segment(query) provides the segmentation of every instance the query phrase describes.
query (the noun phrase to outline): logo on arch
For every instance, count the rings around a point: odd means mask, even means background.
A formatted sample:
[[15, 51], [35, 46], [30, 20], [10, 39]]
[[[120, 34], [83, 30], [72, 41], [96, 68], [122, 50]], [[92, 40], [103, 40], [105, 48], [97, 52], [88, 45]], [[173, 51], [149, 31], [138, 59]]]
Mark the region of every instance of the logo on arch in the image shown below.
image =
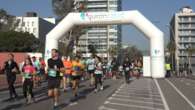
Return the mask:
[[160, 52], [161, 51], [156, 49], [154, 52], [157, 56]]
[[85, 14], [86, 13], [82, 12], [80, 14], [81, 19], [84, 20], [85, 20]]

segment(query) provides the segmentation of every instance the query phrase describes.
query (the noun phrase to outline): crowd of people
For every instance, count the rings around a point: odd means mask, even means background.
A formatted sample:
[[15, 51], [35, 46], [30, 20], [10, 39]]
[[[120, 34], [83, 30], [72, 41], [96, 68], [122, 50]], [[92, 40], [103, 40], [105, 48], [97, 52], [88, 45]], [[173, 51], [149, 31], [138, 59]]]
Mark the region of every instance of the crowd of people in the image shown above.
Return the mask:
[[132, 76], [139, 78], [142, 73], [142, 61], [139, 59], [135, 60], [131, 60], [127, 57], [122, 64], [118, 63], [117, 59], [114, 57], [112, 61], [108, 61], [98, 56], [92, 56], [86, 59], [79, 56], [75, 56], [74, 58], [66, 57], [60, 57], [58, 50], [52, 48], [51, 54], [51, 58], [46, 62], [41, 58], [37, 59], [36, 57], [31, 57], [27, 56], [24, 60], [24, 62], [20, 68], [14, 60], [14, 55], [10, 53], [8, 56], [8, 61], [6, 61], [4, 67], [4, 71], [6, 74], [9, 87], [10, 95], [10, 100], [18, 97], [14, 87], [14, 83], [16, 79], [16, 73], [21, 73], [22, 76], [23, 90], [24, 97], [26, 98], [26, 103], [28, 104], [37, 101], [34, 97], [33, 88], [41, 86], [42, 81], [47, 81], [48, 91], [48, 96], [53, 98], [54, 108], [58, 106], [59, 102], [59, 89], [61, 88], [65, 93], [71, 89], [72, 89], [72, 93], [76, 100], [78, 94], [79, 84], [81, 80], [89, 80], [89, 87], [94, 88], [94, 92], [96, 93], [100, 91], [104, 90], [103, 81], [108, 78], [113, 78], [114, 80], [120, 78], [125, 77], [125, 81], [128, 85]]

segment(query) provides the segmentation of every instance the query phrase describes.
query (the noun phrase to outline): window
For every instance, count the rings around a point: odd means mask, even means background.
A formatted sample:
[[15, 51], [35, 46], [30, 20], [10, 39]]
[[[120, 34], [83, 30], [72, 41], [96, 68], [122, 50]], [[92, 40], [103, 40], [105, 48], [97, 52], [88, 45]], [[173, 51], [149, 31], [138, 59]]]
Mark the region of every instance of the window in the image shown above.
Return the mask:
[[107, 11], [107, 9], [105, 8], [97, 8], [95, 9], [91, 8], [93, 9], [88, 9], [89, 12], [102, 11]]
[[180, 24], [180, 27], [183, 28], [189, 28], [190, 26], [190, 24]]
[[109, 11], [117, 11], [118, 10], [117, 7], [109, 7]]
[[191, 20], [195, 22], [195, 17], [192, 17]]
[[109, 1], [109, 4], [112, 5], [117, 5], [118, 4], [117, 1]]
[[110, 25], [110, 28], [113, 29], [117, 30], [118, 28], [118, 26], [116, 25]]
[[26, 26], [24, 31], [27, 32], [28, 30]]
[[36, 28], [33, 28], [33, 33], [36, 33]]
[[25, 26], [25, 22], [22, 22], [22, 27]]
[[195, 28], [195, 24], [191, 24], [191, 27], [194, 28]]
[[32, 26], [34, 26], [34, 22], [32, 20]]
[[29, 27], [29, 22], [27, 22], [27, 27]]
[[112, 36], [117, 36], [117, 33], [115, 32], [110, 32], [109, 35]]

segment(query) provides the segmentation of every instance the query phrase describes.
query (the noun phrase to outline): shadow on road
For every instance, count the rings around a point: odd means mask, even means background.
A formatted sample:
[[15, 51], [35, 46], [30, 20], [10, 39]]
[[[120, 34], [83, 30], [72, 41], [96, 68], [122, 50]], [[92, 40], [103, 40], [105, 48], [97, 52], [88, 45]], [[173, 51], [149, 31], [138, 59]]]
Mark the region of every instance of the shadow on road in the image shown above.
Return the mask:
[[10, 99], [10, 98], [0, 101], [4, 103], [9, 102], [13, 102], [21, 100], [25, 97], [23, 96], [19, 96], [15, 99]]
[[9, 105], [2, 109], [0, 110], [13, 110], [13, 109], [22, 107], [24, 105], [21, 103], [19, 104], [17, 104]]

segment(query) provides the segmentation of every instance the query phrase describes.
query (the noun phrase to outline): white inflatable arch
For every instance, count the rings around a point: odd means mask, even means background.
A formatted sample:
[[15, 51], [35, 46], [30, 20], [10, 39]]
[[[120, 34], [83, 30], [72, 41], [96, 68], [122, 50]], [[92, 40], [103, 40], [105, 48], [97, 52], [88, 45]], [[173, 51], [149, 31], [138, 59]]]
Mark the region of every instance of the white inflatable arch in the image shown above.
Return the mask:
[[55, 27], [48, 33], [46, 37], [45, 57], [46, 61], [51, 55], [51, 49], [55, 48], [58, 49], [58, 40], [62, 37], [73, 27], [77, 25], [101, 25], [122, 24], [131, 24], [133, 25], [145, 35], [150, 41], [150, 46], [151, 66], [151, 76], [154, 78], [163, 78], [165, 77], [164, 58], [164, 37], [163, 33], [148, 20], [138, 11], [137, 10], [134, 10], [130, 11], [110, 12], [90, 12], [82, 13], [84, 12], [78, 13], [70, 13]]

